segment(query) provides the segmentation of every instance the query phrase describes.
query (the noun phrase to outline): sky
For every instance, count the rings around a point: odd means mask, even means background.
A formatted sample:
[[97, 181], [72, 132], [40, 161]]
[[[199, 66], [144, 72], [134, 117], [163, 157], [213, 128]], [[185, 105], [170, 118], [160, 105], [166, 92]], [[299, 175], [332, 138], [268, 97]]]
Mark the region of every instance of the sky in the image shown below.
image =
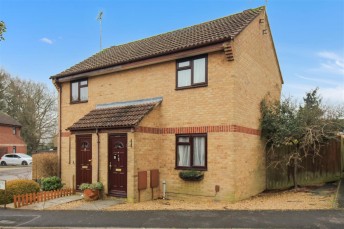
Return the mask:
[[[4, 35], [6, 41], [0, 41], [0, 67], [12, 75], [22, 78], [44, 83], [53, 89], [50, 77], [78, 63], [99, 51], [100, 24], [97, 18], [98, 12], [103, 11], [102, 32], [102, 47], [104, 48], [129, 42], [204, 22], [239, 12], [251, 8], [255, 8], [266, 4], [266, 0], [0, 0], [0, 19], [6, 23], [7, 31]], [[267, 0], [267, 13], [284, 82], [282, 93], [286, 97], [290, 96], [301, 101], [307, 92], [318, 87], [324, 102], [332, 104], [344, 104], [344, 0]]]

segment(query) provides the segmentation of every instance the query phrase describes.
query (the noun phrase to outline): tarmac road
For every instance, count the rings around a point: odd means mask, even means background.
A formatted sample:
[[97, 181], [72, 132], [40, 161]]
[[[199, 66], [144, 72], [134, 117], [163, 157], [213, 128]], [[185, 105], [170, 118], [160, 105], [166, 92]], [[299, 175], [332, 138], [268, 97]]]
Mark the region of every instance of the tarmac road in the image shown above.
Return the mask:
[[7, 227], [96, 227], [108, 227], [126, 228], [130, 227], [141, 228], [236, 228], [344, 228], [344, 211], [340, 210], [325, 210], [303, 211], [129, 211], [125, 212], [89, 211], [40, 211], [0, 209], [0, 228]]
[[32, 166], [0, 166], [0, 180], [5, 180], [7, 181], [17, 179], [32, 179]]

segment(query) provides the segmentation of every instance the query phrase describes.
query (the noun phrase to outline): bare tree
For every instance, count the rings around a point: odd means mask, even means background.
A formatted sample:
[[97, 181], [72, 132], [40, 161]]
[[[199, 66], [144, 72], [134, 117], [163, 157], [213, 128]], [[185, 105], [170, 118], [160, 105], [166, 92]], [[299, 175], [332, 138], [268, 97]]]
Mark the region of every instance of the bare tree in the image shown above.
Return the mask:
[[28, 81], [17, 78], [10, 77], [9, 82], [4, 92], [5, 107], [3, 110], [8, 114], [20, 122], [22, 126], [22, 136], [28, 146], [28, 150], [31, 151], [37, 150], [38, 146], [43, 143], [48, 143], [55, 134], [56, 133], [57, 113], [57, 100], [55, 91], [49, 90], [47, 86], [41, 83], [36, 83], [32, 81]]
[[0, 69], [0, 111], [4, 111], [6, 105], [5, 102], [5, 97], [6, 89], [8, 82], [9, 77], [8, 73], [7, 73], [2, 69]]

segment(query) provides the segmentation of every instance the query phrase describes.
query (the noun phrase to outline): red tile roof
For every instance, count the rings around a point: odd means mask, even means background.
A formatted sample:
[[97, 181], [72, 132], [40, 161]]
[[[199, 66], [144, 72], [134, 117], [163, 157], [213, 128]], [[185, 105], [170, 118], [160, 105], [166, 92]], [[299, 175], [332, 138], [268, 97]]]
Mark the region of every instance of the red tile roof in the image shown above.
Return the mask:
[[59, 78], [105, 68], [112, 67], [118, 65], [168, 54], [209, 45], [231, 40], [236, 36], [251, 22], [264, 10], [264, 6], [259, 8], [246, 10], [242, 12], [207, 22], [166, 33], [121, 45], [111, 47], [103, 50], [87, 59], [52, 77], [53, 78]]
[[137, 125], [144, 117], [146, 115], [156, 106], [160, 104], [161, 100], [154, 102], [123, 106], [110, 107], [106, 108], [95, 109], [91, 111], [82, 118], [72, 125], [68, 130], [81, 130], [101, 128], [124, 128], [133, 127]]
[[21, 127], [21, 124], [17, 121], [11, 117], [6, 114], [2, 113], [0, 113], [0, 125], [5, 125], [14, 126]]

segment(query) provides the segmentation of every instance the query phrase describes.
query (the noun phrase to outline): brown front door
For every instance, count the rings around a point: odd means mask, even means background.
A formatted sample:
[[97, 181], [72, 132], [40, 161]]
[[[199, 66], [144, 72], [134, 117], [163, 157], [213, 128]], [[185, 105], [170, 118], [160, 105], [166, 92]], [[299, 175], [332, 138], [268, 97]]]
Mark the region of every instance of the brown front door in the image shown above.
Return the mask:
[[85, 183], [92, 183], [92, 135], [78, 135], [80, 136], [76, 136], [76, 186], [78, 190], [80, 184]]
[[108, 168], [109, 172], [108, 175], [109, 191], [109, 195], [120, 197], [127, 197], [127, 134], [121, 135], [110, 135], [109, 138], [108, 161]]

